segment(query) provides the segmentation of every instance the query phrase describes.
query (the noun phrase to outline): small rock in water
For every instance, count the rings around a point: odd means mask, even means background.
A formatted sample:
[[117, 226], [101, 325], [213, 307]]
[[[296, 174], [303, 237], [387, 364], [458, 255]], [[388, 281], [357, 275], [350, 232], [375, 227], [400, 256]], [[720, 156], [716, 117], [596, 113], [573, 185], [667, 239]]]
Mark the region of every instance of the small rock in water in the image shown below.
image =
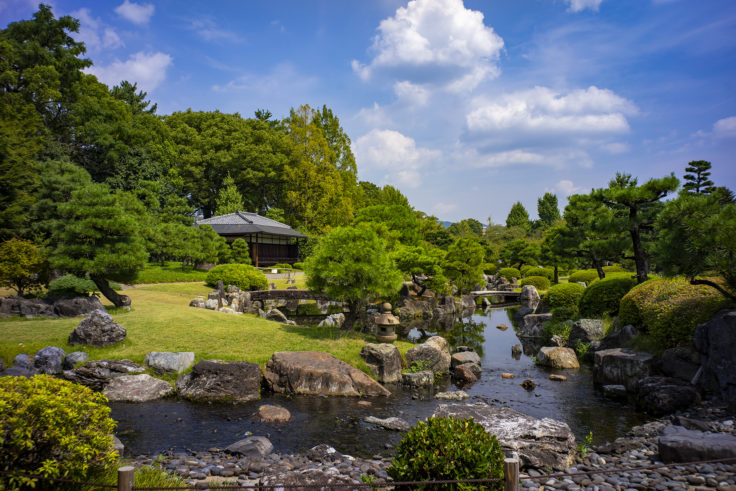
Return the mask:
[[521, 355], [522, 353], [522, 348], [520, 344], [516, 344], [512, 347], [511, 352], [512, 350], [512, 355]]
[[371, 416], [364, 419], [368, 423], [374, 424], [382, 427], [386, 429], [397, 431], [407, 431], [410, 427], [409, 423], [399, 418], [393, 417], [382, 419]]
[[372, 403], [369, 401], [358, 401], [354, 403], [354, 406], [367, 408], [372, 406]]
[[502, 378], [507, 379], [511, 379], [515, 378], [515, 375], [511, 373], [503, 373], [501, 374]]
[[291, 415], [289, 411], [282, 407], [271, 405], [263, 405], [258, 408], [257, 416], [265, 422], [287, 422], [291, 419]]
[[530, 391], [534, 390], [536, 386], [536, 383], [530, 379], [526, 379], [520, 384], [525, 390]]
[[458, 401], [468, 399], [470, 396], [465, 392], [461, 390], [457, 391], [445, 392], [440, 392], [435, 395], [435, 399], [450, 401]]
[[508, 326], [505, 324], [500, 324], [495, 327], [498, 329], [504, 331], [508, 329]]
[[552, 375], [549, 375], [549, 379], [553, 381], [566, 381], [567, 379], [567, 377], [563, 375], [554, 374], [550, 374]]

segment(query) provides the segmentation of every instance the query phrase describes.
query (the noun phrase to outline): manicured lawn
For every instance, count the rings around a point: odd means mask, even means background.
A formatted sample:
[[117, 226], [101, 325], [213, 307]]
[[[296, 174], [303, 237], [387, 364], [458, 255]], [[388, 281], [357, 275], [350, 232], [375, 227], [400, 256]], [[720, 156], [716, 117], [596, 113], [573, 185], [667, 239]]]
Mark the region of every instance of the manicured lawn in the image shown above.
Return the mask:
[[[38, 350], [47, 346], [58, 346], [68, 352], [79, 350], [87, 351], [91, 359], [130, 359], [141, 364], [146, 353], [153, 351], [193, 351], [197, 361], [205, 359], [244, 360], [265, 365], [275, 351], [294, 351], [311, 350], [327, 352], [363, 370], [367, 369], [359, 354], [364, 343], [376, 341], [372, 337], [356, 333], [346, 334], [338, 330], [312, 327], [289, 326], [261, 319], [251, 315], [232, 315], [188, 306], [190, 300], [198, 295], [206, 296], [211, 289], [202, 283], [172, 283], [136, 287], [124, 291], [132, 300], [132, 311], [114, 309], [104, 297], [103, 303], [116, 321], [128, 330], [125, 341], [114, 346], [103, 348], [72, 346], [67, 344], [68, 334], [81, 322], [81, 317], [65, 319], [22, 319], [17, 317], [0, 320], [0, 356], [7, 366], [18, 353], [25, 353], [32, 356]], [[403, 354], [412, 344], [404, 342], [396, 342]]]

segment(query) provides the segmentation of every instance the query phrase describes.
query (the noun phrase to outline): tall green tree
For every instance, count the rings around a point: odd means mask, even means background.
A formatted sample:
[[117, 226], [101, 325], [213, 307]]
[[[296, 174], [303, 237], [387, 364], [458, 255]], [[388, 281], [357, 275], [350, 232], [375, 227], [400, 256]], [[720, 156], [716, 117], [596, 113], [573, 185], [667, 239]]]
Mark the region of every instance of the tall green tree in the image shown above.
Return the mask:
[[538, 199], [538, 204], [537, 208], [539, 219], [542, 223], [543, 228], [551, 227], [555, 222], [561, 218], [557, 197], [553, 194], [548, 192]]
[[499, 255], [506, 265], [512, 266], [520, 269], [524, 264], [534, 265], [538, 264], [541, 254], [540, 245], [534, 242], [522, 239], [517, 239], [505, 245], [500, 251]]
[[233, 178], [232, 178], [229, 173], [223, 182], [223, 186], [220, 190], [217, 197], [215, 215], [223, 215], [236, 212], [237, 211], [244, 211], [244, 207], [242, 195], [239, 192]]
[[528, 231], [531, 225], [529, 218], [529, 214], [521, 202], [518, 201], [512, 205], [512, 206], [506, 220], [506, 228], [516, 227], [520, 227]]
[[445, 252], [437, 248], [420, 246], [401, 246], [391, 253], [391, 255], [398, 269], [408, 277], [416, 284], [420, 286], [421, 290], [417, 295], [422, 296], [427, 287], [436, 294], [442, 294], [446, 292], [448, 279], [444, 276], [441, 265], [444, 259]]
[[378, 223], [383, 224], [390, 230], [398, 233], [400, 242], [407, 245], [415, 245], [419, 240], [419, 223], [414, 213], [410, 208], [400, 205], [376, 205], [367, 207], [358, 211], [353, 221], [355, 225], [362, 223]]
[[131, 110], [132, 114], [136, 115], [146, 113], [152, 115], [156, 113], [157, 107], [155, 103], [151, 105], [151, 101], [146, 100], [147, 93], [143, 91], [138, 91], [137, 83], [132, 84], [125, 79], [124, 81], [110, 89], [110, 93], [115, 99], [123, 101], [128, 105]]
[[472, 218], [468, 218], [452, 224], [447, 229], [450, 234], [460, 237], [464, 236], [473, 235], [480, 238], [483, 234], [483, 224], [477, 220]]
[[474, 238], [465, 237], [459, 239], [449, 247], [442, 264], [442, 268], [445, 275], [457, 289], [458, 293], [462, 295], [469, 293], [477, 285], [481, 284], [483, 280], [484, 268], [485, 263], [484, 258], [485, 253], [482, 246]]
[[685, 170], [683, 189], [687, 192], [698, 194], [711, 194], [714, 190], [714, 184], [709, 178], [711, 174], [710, 170], [712, 165], [710, 162], [701, 160], [699, 161], [690, 161]]

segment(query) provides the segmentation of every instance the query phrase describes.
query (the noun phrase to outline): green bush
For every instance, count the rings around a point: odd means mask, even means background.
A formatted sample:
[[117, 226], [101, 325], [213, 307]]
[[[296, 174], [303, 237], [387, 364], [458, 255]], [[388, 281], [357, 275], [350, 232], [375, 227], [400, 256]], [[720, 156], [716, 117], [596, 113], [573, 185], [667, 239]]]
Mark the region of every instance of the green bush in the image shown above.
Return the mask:
[[692, 285], [684, 278], [654, 279], [638, 285], [622, 298], [619, 309], [619, 325], [631, 324], [648, 334], [664, 349], [692, 343], [692, 336], [697, 325], [711, 319], [719, 310], [733, 306], [733, 302], [729, 300], [713, 288], [703, 285]]
[[[109, 416], [110, 411], [105, 396], [86, 387], [45, 375], [38, 375], [31, 378], [17, 377], [0, 377], [0, 470], [55, 478], [84, 479], [90, 470], [109, 467], [117, 461], [117, 454], [112, 448], [111, 434], [116, 424]], [[0, 489], [33, 487], [37, 479], [0, 475]]]
[[547, 290], [550, 288], [550, 281], [548, 278], [541, 276], [530, 276], [521, 280], [521, 285], [523, 286], [527, 285], [531, 285], [535, 286], [538, 291]]
[[81, 278], [71, 274], [68, 274], [59, 278], [52, 280], [49, 284], [47, 295], [51, 297], [69, 297], [86, 296], [98, 289], [95, 283], [91, 280], [85, 278]]
[[587, 285], [596, 279], [598, 279], [598, 275], [597, 270], [593, 269], [589, 269], [587, 270], [582, 270], [573, 272], [568, 278], [568, 282], [573, 283], [583, 282]]
[[499, 277], [504, 277], [510, 281], [513, 278], [521, 279], [521, 274], [519, 270], [515, 268], [508, 267], [506, 268], [501, 268], [498, 272]]
[[599, 318], [605, 315], [618, 315], [620, 301], [637, 283], [636, 279], [631, 278], [631, 273], [624, 273], [613, 273], [609, 274], [603, 279], [594, 280], [585, 290], [579, 302], [579, 308], [580, 314], [584, 317], [592, 317]]
[[182, 262], [166, 262], [163, 267], [160, 264], [148, 263], [143, 270], [139, 272], [135, 282], [139, 283], [159, 283], [182, 282], [202, 282], [206, 281], [207, 271], [190, 267], [182, 267]]
[[284, 269], [291, 270], [292, 268], [292, 266], [288, 264], [284, 263], [278, 263], [274, 265], [273, 264], [272, 268], [280, 269]]
[[573, 324], [573, 320], [563, 320], [559, 321], [554, 319], [551, 321], [543, 323], [544, 341], [545, 343], [549, 343], [554, 335], [558, 335], [567, 340], [569, 337]]
[[[464, 484], [445, 486], [441, 489], [487, 489], [502, 490], [504, 486], [503, 481], [503, 464], [504, 456], [496, 437], [487, 433], [482, 426], [471, 419], [464, 419], [433, 417], [424, 422], [419, 422], [406, 433], [399, 444], [391, 466], [386, 472], [396, 481], [452, 480], [469, 479], [500, 478], [499, 482], [477, 485]], [[412, 486], [411, 489], [426, 489], [432, 486]]]
[[232, 242], [231, 247], [229, 262], [244, 264], [252, 264], [250, 257], [248, 244], [245, 240], [241, 238], [237, 238]]
[[546, 268], [533, 266], [529, 268], [522, 268], [522, 274], [524, 277], [529, 276], [541, 276], [546, 278], [551, 281], [553, 280], [554, 276], [554, 270], [550, 268]]
[[615, 265], [601, 267], [606, 274], [611, 273], [627, 272], [625, 268], [622, 266], [617, 264], [613, 264]]
[[222, 280], [225, 286], [230, 285], [234, 285], [243, 290], [262, 290], [267, 288], [268, 282], [264, 274], [253, 266], [241, 264], [224, 264], [213, 267], [208, 273], [206, 279], [206, 284], [215, 288], [219, 280]]
[[304, 268], [304, 263], [302, 262], [295, 262], [292, 267], [296, 270], [303, 270]]
[[496, 264], [492, 263], [486, 263], [484, 266], [484, 273], [488, 275], [492, 275], [496, 273], [498, 271], [498, 267]]
[[520, 267], [519, 270], [522, 276], [527, 276], [529, 270], [533, 268], [537, 268], [537, 266], [528, 264], [526, 264]]
[[563, 320], [577, 318], [578, 316], [578, 303], [586, 287], [576, 283], [561, 283], [556, 285], [552, 285], [544, 297], [544, 304], [552, 311], [554, 319], [559, 319]]

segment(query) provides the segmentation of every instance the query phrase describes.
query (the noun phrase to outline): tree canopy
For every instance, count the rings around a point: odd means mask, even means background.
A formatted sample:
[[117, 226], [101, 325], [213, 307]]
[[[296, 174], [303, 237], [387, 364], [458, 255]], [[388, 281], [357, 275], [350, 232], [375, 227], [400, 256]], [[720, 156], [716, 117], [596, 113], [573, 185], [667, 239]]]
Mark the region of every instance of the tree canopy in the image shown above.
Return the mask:
[[513, 227], [520, 227], [526, 230], [530, 228], [531, 224], [529, 219], [529, 215], [527, 211], [521, 202], [518, 201], [512, 205], [512, 206], [506, 220], [506, 227], [510, 228]]

